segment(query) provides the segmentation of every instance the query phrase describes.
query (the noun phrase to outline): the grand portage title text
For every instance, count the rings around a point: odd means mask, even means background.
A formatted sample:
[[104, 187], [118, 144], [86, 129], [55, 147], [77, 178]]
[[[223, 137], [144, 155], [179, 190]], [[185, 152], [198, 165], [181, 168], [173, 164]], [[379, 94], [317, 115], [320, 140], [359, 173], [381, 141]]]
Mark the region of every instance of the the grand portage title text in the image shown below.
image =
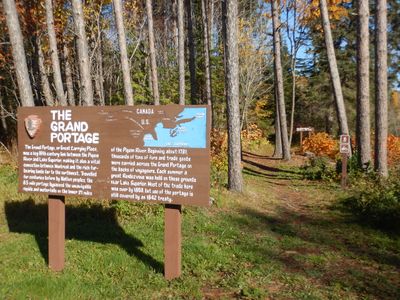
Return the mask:
[[88, 132], [89, 126], [87, 122], [83, 121], [72, 121], [72, 110], [51, 110], [51, 115], [52, 121], [50, 125], [51, 132], [50, 135], [50, 142], [67, 143], [72, 143], [99, 144], [99, 132]]

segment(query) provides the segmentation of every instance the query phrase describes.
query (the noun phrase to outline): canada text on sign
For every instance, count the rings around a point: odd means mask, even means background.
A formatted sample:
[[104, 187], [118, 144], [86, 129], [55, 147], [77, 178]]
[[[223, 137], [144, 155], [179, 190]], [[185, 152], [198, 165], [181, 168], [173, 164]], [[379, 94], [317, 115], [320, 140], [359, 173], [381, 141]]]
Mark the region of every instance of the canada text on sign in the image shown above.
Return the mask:
[[120, 106], [98, 107], [26, 107], [18, 109], [19, 187], [19, 191], [24, 192], [58, 195], [127, 200], [204, 206], [209, 205], [209, 180], [210, 158], [209, 149], [210, 115], [208, 106], [190, 106], [169, 105], [165, 106]]
[[310, 132], [314, 131], [314, 128], [310, 127], [298, 127], [297, 129], [296, 127], [296, 132]]

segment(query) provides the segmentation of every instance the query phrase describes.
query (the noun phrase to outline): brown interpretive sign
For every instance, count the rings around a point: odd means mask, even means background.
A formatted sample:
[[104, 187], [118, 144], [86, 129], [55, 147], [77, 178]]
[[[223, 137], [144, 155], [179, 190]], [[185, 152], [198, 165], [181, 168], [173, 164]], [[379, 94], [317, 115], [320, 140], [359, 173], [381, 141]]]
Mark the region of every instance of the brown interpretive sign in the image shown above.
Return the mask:
[[115, 199], [173, 204], [209, 206], [209, 198], [210, 146], [209, 142], [210, 124], [210, 108], [206, 106], [189, 106], [167, 105], [165, 106], [120, 106], [98, 107], [21, 107], [18, 111], [19, 187], [19, 192], [39, 193], [52, 195], [75, 196], [105, 199]]

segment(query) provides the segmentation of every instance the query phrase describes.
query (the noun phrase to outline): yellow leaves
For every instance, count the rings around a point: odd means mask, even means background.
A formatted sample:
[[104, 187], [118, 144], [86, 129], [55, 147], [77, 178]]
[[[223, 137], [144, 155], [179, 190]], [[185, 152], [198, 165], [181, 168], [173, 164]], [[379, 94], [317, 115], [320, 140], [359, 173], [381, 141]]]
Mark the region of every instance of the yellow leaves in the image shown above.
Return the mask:
[[259, 119], [263, 119], [267, 118], [271, 116], [271, 111], [269, 111], [267, 110], [268, 98], [267, 100], [268, 96], [266, 94], [264, 97], [260, 99], [255, 102], [254, 112], [256, 117]]
[[395, 109], [399, 109], [400, 107], [400, 92], [398, 91], [393, 91], [391, 96], [391, 100], [392, 104]]
[[[313, 0], [309, 1], [305, 0], [301, 0], [300, 2], [304, 12], [300, 18], [300, 22], [304, 25], [306, 25], [312, 21], [320, 18], [319, 0]], [[348, 11], [343, 5], [343, 3], [348, 3], [352, 0], [327, 0], [328, 10], [330, 20], [338, 20], [344, 17], [348, 17]], [[321, 27], [317, 25], [317, 30], [321, 30]]]

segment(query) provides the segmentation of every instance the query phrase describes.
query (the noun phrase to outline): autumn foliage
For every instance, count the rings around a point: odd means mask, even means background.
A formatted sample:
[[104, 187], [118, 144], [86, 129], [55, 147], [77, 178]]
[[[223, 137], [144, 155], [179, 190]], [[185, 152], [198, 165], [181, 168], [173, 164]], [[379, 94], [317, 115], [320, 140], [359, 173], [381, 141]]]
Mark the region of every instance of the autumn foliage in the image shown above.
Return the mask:
[[302, 146], [303, 151], [313, 152], [316, 156], [327, 156], [331, 158], [335, 158], [335, 157], [338, 152], [338, 141], [332, 138], [331, 136], [324, 132], [319, 132], [321, 133], [316, 133], [307, 138], [303, 141]]
[[397, 137], [393, 135], [389, 135], [388, 138], [388, 163], [391, 165], [396, 165], [400, 164], [400, 137]]

